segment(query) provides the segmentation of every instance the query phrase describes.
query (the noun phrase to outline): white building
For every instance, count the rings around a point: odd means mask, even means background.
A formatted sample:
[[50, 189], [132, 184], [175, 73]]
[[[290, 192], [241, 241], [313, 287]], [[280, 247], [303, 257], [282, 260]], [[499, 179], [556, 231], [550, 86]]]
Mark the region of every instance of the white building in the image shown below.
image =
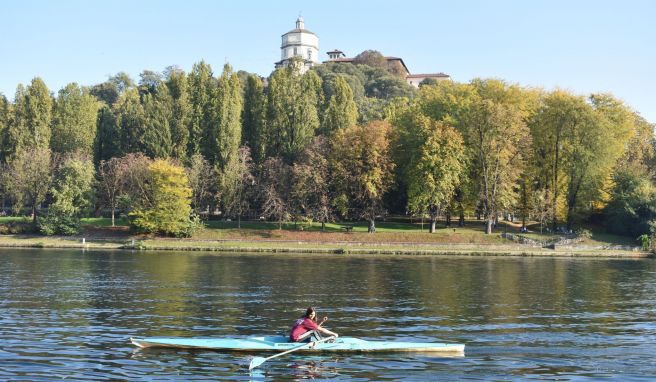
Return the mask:
[[306, 72], [311, 67], [320, 63], [319, 58], [319, 39], [314, 33], [305, 29], [303, 17], [299, 17], [296, 21], [296, 28], [282, 35], [281, 54], [281, 60], [275, 63], [276, 68], [288, 66], [292, 57], [299, 57], [304, 65], [300, 68], [302, 73]]

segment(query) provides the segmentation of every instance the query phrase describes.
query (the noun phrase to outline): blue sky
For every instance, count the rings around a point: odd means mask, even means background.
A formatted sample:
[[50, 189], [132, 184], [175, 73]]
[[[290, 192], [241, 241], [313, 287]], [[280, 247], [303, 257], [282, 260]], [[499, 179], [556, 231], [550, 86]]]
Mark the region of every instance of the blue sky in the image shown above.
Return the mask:
[[308, 28], [319, 36], [322, 59], [326, 59], [325, 52], [337, 48], [352, 56], [366, 49], [375, 49], [386, 55], [402, 57], [412, 73], [443, 72], [464, 83], [476, 77], [495, 77], [526, 86], [567, 89], [576, 93], [611, 92], [652, 122], [656, 121], [656, 1], [644, 0], [602, 1], [573, 0], [423, 1], [347, 1], [337, 0], [317, 2], [287, 1], [166, 1], [134, 0], [92, 1], [62, 0], [58, 1], [4, 0], [0, 9], [0, 91], [12, 100], [18, 83], [27, 83], [35, 76], [42, 77], [53, 93], [71, 81], [89, 85], [105, 81], [108, 76], [123, 70], [136, 79], [143, 69], [160, 71], [172, 64], [189, 71], [194, 62], [204, 59], [218, 72], [226, 60], [236, 69], [268, 75], [279, 58], [280, 36], [293, 28], [300, 11]]

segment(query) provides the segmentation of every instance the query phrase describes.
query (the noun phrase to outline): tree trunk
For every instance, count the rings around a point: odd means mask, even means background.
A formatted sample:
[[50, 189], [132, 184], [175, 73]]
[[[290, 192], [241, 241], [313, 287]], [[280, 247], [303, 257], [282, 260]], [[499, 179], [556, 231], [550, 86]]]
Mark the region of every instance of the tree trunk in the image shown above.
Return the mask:
[[464, 209], [461, 208], [460, 210], [459, 219], [459, 224], [458, 222], [459, 227], [464, 227], [465, 225]]
[[434, 233], [436, 230], [436, 216], [431, 216], [430, 221], [430, 226], [429, 233]]
[[371, 219], [369, 220], [368, 233], [375, 233], [376, 228], [375, 227], [375, 223], [374, 219]]
[[241, 229], [241, 218], [240, 220], [241, 215], [239, 212], [238, 217], [238, 227], [236, 228]]
[[490, 234], [492, 233], [492, 229], [494, 222], [494, 217], [489, 217], [486, 223], [486, 234]]
[[452, 226], [451, 225], [451, 215], [450, 211], [447, 210], [445, 218], [446, 220], [445, 226], [448, 227]]
[[111, 226], [114, 227], [115, 227], [115, 209], [116, 208], [112, 207], [111, 212]]
[[325, 230], [325, 221], [322, 221], [321, 224], [321, 232], [324, 232]]
[[36, 223], [37, 219], [36, 205], [34, 203], [32, 206], [32, 219], [33, 223]]

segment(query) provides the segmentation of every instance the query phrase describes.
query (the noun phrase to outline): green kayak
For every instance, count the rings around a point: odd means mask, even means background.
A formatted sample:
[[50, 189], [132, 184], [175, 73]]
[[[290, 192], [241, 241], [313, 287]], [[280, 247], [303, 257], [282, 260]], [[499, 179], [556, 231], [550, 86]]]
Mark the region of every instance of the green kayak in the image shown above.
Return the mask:
[[[141, 348], [161, 347], [176, 348], [220, 350], [254, 352], [272, 351], [277, 352], [289, 350], [298, 347], [299, 343], [290, 342], [288, 338], [283, 336], [266, 336], [239, 339], [221, 338], [185, 338], [175, 337], [171, 338], [163, 337], [130, 338], [132, 343]], [[414, 342], [378, 341], [368, 341], [351, 337], [339, 337], [334, 341], [318, 343], [315, 347], [302, 349], [298, 351], [311, 352], [430, 352], [453, 354], [464, 354], [465, 344], [459, 344]]]

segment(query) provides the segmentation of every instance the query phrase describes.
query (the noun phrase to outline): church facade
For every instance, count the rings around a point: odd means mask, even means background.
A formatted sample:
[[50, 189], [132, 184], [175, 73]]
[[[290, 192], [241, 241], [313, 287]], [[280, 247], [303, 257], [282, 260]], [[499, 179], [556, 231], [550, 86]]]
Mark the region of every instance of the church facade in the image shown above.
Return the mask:
[[[282, 35], [281, 52], [281, 60], [275, 63], [275, 68], [285, 67], [289, 66], [291, 62], [296, 62], [301, 65], [299, 69], [301, 73], [304, 73], [312, 67], [321, 63], [319, 60], [319, 39], [317, 35], [305, 28], [304, 19], [300, 16], [296, 21], [295, 28]], [[448, 74], [440, 73], [411, 74], [407, 67], [401, 58], [397, 57], [385, 56], [389, 67], [395, 66], [403, 69], [405, 78], [408, 84], [418, 88], [421, 82], [427, 79], [440, 80], [447, 80], [451, 78]], [[327, 53], [329, 59], [323, 62], [347, 63], [352, 63], [354, 58], [349, 58], [341, 51], [336, 49]]]

